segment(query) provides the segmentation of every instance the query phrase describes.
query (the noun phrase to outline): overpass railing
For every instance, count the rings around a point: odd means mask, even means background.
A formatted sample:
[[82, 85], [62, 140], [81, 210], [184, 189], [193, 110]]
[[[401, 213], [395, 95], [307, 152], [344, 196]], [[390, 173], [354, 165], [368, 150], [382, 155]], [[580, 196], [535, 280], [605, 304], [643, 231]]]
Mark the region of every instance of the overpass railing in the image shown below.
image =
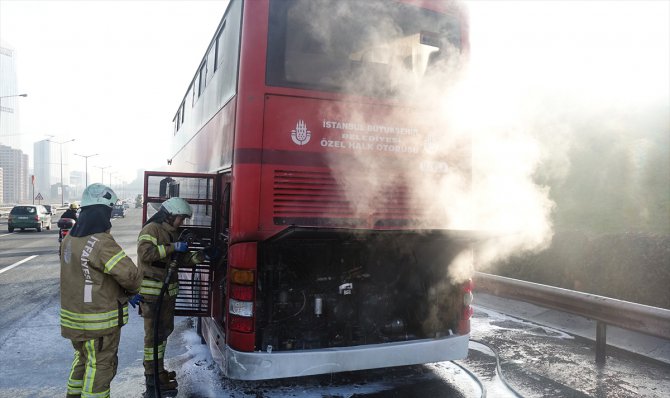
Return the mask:
[[493, 294], [497, 296], [519, 300], [596, 320], [596, 362], [601, 364], [605, 362], [606, 354], [606, 331], [607, 325], [615, 326], [670, 340], [670, 310], [625, 301], [597, 295], [530, 282], [489, 274], [477, 272], [474, 277], [475, 289]]

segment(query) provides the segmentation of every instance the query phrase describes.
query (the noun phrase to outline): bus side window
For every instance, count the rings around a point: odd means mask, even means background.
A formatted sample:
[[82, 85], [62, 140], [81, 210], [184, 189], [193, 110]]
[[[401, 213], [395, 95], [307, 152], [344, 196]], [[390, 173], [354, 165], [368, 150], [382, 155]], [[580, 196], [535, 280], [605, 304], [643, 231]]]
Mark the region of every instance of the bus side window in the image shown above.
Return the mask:
[[224, 42], [223, 42], [226, 30], [226, 23], [224, 22], [221, 29], [218, 34], [216, 40], [216, 46], [217, 50], [216, 55], [216, 60], [217, 70], [219, 65], [223, 62], [224, 56]]

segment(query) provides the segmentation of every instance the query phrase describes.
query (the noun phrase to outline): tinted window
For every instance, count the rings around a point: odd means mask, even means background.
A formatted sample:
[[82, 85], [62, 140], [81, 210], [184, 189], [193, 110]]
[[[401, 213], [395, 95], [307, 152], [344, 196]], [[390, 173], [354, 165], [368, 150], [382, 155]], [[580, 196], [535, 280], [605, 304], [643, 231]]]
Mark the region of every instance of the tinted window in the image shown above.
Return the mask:
[[207, 55], [207, 59], [206, 63], [207, 67], [207, 82], [209, 82], [213, 76], [216, 69], [217, 64], [216, 61], [216, 42], [214, 42], [212, 46], [210, 48]]
[[11, 211], [10, 214], [15, 215], [33, 215], [37, 213], [36, 208], [31, 206], [16, 206], [18, 207], [14, 207]]
[[219, 63], [220, 65], [223, 60], [223, 51], [224, 47], [225, 47], [223, 42], [224, 38], [224, 35], [226, 31], [226, 28], [225, 21], [220, 31], [218, 32], [216, 40], [217, 54], [216, 52], [217, 60], [217, 66]]
[[273, 0], [271, 4], [268, 43], [268, 59], [266, 79], [268, 85], [332, 91], [362, 92], [374, 95], [386, 95], [402, 89], [401, 85], [408, 81], [415, 81], [445, 65], [448, 59], [460, 53], [461, 40], [459, 23], [456, 17], [408, 5], [378, 1], [341, 0], [336, 2], [308, 0]]

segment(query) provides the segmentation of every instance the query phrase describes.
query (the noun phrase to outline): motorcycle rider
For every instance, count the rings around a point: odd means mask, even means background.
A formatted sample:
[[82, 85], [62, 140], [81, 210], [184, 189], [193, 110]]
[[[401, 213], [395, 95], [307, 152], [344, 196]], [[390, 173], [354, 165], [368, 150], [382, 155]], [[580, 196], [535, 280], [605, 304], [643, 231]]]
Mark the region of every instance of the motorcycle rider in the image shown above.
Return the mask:
[[65, 218], [70, 219], [77, 221], [77, 212], [80, 206], [76, 203], [71, 203], [68, 209], [62, 214], [60, 218], [63, 219]]
[[110, 219], [112, 208], [118, 198], [112, 189], [102, 184], [97, 183], [89, 185], [83, 192], [79, 220], [62, 242], [60, 260], [61, 265], [60, 282], [61, 307], [60, 314], [61, 335], [70, 339], [75, 351], [67, 386], [67, 397], [110, 397], [110, 382], [116, 374], [118, 360], [117, 356], [122, 326], [128, 322], [128, 303], [134, 306], [139, 302], [139, 292], [143, 273], [118, 244], [110, 233], [111, 225]]

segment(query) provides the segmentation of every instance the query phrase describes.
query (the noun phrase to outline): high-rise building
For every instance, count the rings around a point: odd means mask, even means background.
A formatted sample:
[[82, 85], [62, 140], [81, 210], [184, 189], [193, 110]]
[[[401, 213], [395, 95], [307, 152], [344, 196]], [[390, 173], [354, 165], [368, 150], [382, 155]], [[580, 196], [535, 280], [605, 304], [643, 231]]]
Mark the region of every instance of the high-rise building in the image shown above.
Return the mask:
[[16, 149], [21, 149], [21, 138], [19, 124], [19, 112], [18, 114], [19, 101], [17, 85], [16, 60], [16, 51], [4, 41], [0, 43], [0, 97], [5, 97], [0, 99], [0, 144]]
[[0, 204], [4, 203], [3, 196], [4, 192], [3, 188], [4, 180], [3, 168], [1, 166], [0, 169]]
[[28, 176], [28, 156], [18, 149], [15, 149], [5, 145], [0, 145], [0, 167], [3, 171], [3, 191], [2, 200], [4, 204], [11, 204], [25, 202], [29, 200], [29, 196], [28, 187], [29, 183]]
[[36, 192], [41, 194], [47, 202], [57, 203], [61, 198], [60, 183], [62, 174], [63, 184], [65, 190], [62, 195], [64, 199], [69, 200], [68, 196], [70, 181], [70, 167], [71, 155], [68, 144], [59, 144], [46, 140], [42, 140], [34, 143], [33, 157], [34, 163], [35, 187]]
[[78, 198], [80, 197], [85, 187], [85, 172], [81, 171], [72, 171], [70, 174], [70, 182], [71, 186], [69, 191], [71, 199]]

